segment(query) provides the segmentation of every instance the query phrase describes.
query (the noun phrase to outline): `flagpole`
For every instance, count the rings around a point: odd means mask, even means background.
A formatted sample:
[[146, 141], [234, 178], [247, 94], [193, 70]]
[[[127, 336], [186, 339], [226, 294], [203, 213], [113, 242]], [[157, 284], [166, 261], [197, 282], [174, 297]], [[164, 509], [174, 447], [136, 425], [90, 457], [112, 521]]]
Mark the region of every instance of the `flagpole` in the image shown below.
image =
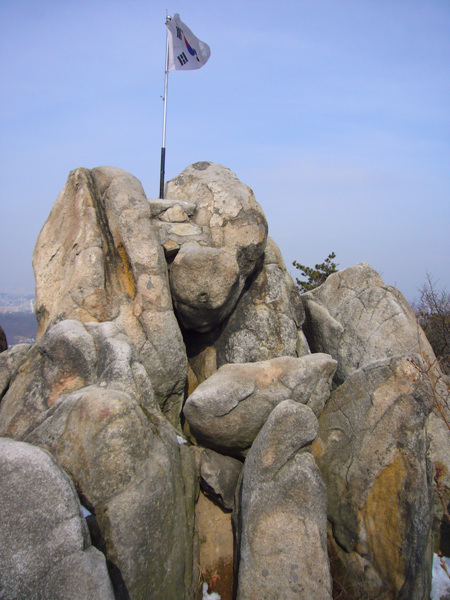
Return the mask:
[[[163, 122], [162, 143], [161, 152], [160, 175], [160, 187], [159, 198], [164, 199], [165, 164], [166, 136], [167, 105], [168, 82], [169, 66], [169, 40], [168, 31], [166, 27], [166, 47], [165, 70], [164, 93], [163, 100], [164, 104], [163, 115]], [[166, 23], [171, 20], [171, 16], [166, 16]]]

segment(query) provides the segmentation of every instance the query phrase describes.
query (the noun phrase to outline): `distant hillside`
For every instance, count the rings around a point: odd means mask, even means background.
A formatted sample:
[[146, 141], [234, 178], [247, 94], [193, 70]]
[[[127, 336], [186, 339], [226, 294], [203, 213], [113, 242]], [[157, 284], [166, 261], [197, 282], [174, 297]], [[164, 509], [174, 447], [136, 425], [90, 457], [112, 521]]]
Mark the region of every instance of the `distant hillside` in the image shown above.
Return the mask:
[[11, 312], [34, 312], [34, 293], [20, 293], [6, 292], [2, 291], [0, 294], [0, 313]]
[[8, 346], [9, 347], [16, 344], [25, 342], [29, 343], [33, 343], [35, 340], [37, 332], [37, 324], [35, 314], [30, 312], [10, 312], [0, 314], [0, 325], [3, 329], [6, 335]]

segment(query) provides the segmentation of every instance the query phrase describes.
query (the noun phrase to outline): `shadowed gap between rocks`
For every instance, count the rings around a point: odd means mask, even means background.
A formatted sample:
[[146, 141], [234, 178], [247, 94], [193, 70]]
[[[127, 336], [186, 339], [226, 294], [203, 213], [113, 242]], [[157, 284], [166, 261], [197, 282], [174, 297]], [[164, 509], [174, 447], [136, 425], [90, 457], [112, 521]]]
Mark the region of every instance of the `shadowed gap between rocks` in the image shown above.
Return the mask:
[[130, 600], [130, 596], [121, 572], [119, 567], [108, 558], [107, 553], [106, 542], [103, 536], [95, 514], [95, 509], [83, 493], [77, 488], [77, 493], [82, 507], [85, 507], [90, 513], [85, 518], [91, 539], [92, 545], [100, 551], [105, 557], [108, 572], [113, 588], [115, 600]]

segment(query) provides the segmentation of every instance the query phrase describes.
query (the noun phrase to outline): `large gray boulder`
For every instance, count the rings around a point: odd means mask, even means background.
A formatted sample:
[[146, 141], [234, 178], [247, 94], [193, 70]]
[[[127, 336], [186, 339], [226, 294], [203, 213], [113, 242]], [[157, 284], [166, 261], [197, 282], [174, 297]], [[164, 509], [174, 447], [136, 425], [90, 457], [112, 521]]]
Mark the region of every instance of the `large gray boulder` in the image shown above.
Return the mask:
[[361, 263], [328, 276], [325, 283], [313, 290], [302, 295], [306, 313], [305, 331], [312, 352], [326, 352], [338, 361], [335, 378], [337, 383], [341, 383], [354, 371], [377, 360], [407, 353], [423, 353], [428, 356], [434, 356], [431, 348], [423, 332], [417, 323], [414, 313], [400, 292], [391, 286], [385, 285], [377, 272], [366, 263]]
[[328, 489], [328, 516], [333, 528], [332, 542], [348, 584], [356, 598], [375, 598], [380, 597], [416, 600], [428, 599], [431, 569], [431, 523], [432, 507], [431, 466], [427, 459], [427, 442], [425, 424], [432, 407], [431, 400], [423, 390], [420, 374], [408, 356], [398, 356], [373, 363], [354, 372], [332, 394], [319, 418], [319, 434], [313, 445], [313, 452]]
[[184, 476], [179, 447], [175, 433], [162, 415], [152, 414], [152, 426], [132, 396], [117, 390], [91, 386], [64, 397], [42, 417], [42, 422], [25, 438], [28, 442], [48, 448], [74, 480], [88, 507], [95, 515], [106, 546], [106, 555], [112, 566], [119, 571], [131, 599], [143, 600], [149, 597], [161, 600], [191, 598], [193, 563], [193, 492], [185, 494]]
[[272, 600], [276, 598], [287, 600], [309, 599], [331, 600], [331, 581], [327, 551], [327, 500], [326, 489], [313, 457], [305, 448], [312, 442], [318, 431], [317, 420], [311, 408], [286, 399], [273, 410], [249, 451], [244, 467], [241, 485], [238, 494], [238, 509], [235, 515], [237, 538], [236, 560], [237, 600]]
[[[157, 225], [164, 236], [161, 240], [167, 249], [171, 243], [180, 246], [180, 256], [176, 257], [171, 274], [171, 287], [177, 314], [184, 327], [200, 331], [210, 330], [230, 314], [249, 276], [253, 271], [265, 248], [267, 237], [267, 223], [263, 212], [249, 187], [239, 181], [235, 174], [225, 167], [208, 162], [199, 162], [190, 166], [174, 179], [167, 183], [165, 196], [173, 201], [180, 201], [177, 211], [173, 205], [158, 218], [167, 220]], [[194, 204], [195, 209], [190, 217], [184, 209], [185, 205]], [[180, 235], [182, 229], [188, 233], [184, 245]], [[175, 238], [170, 237], [169, 231], [178, 232]], [[188, 251], [185, 245], [191, 245]]]
[[92, 170], [80, 168], [70, 173], [66, 185], [58, 197], [39, 235], [33, 255], [33, 265], [36, 281], [36, 311], [38, 323], [38, 337], [42, 336], [50, 324], [65, 319], [79, 320], [83, 323], [113, 321], [121, 325], [139, 352], [144, 365], [150, 376], [157, 399], [173, 424], [177, 424], [183, 395], [186, 373], [186, 359], [182, 337], [173, 311], [165, 257], [156, 229], [152, 224], [150, 205], [139, 181], [130, 174], [113, 167], [100, 167]]
[[216, 343], [218, 367], [228, 363], [257, 362], [283, 356], [301, 356], [308, 353], [308, 347], [302, 329], [305, 316], [299, 292], [287, 270], [278, 247], [272, 239], [268, 238], [262, 267], [243, 294]]
[[299, 292], [287, 271], [279, 249], [269, 236], [263, 256], [263, 263], [257, 267], [244, 289], [232, 313], [223, 323], [210, 332], [192, 335], [186, 331], [185, 338], [189, 364], [188, 375], [189, 393], [224, 364], [237, 363], [258, 362], [284, 356], [302, 356], [309, 353], [308, 345], [302, 329], [305, 316]]
[[0, 438], [0, 597], [4, 600], [32, 599], [81, 600], [92, 598], [99, 600], [114, 600], [114, 594], [109, 578], [104, 555], [91, 545], [89, 534], [75, 490], [70, 480], [51, 455], [42, 449], [6, 438]]
[[97, 357], [94, 341], [79, 321], [62, 321], [55, 325], [42, 336], [32, 348], [20, 355], [20, 368], [12, 379], [0, 405], [0, 435], [23, 439], [30, 427], [34, 427], [37, 418], [57, 401], [62, 394], [74, 391], [95, 382]]
[[61, 321], [49, 329], [29, 352], [20, 372], [13, 380], [0, 406], [1, 433], [47, 449], [70, 475], [89, 510], [95, 515], [104, 544], [109, 567], [118, 575], [131, 600], [143, 600], [149, 597], [162, 600], [191, 598], [196, 584], [194, 577], [196, 559], [193, 554], [194, 518], [194, 500], [198, 491], [192, 481], [195, 476], [195, 464], [187, 449], [180, 449], [175, 430], [160, 411], [148, 375], [133, 346], [121, 327], [111, 322], [83, 324], [77, 321]]
[[31, 347], [29, 344], [17, 344], [1, 353], [0, 360], [0, 401], [7, 390], [11, 380], [14, 378], [17, 372]]
[[0, 405], [0, 434], [23, 440], [29, 430], [35, 427], [37, 420], [62, 396], [96, 383], [102, 388], [109, 387], [133, 394], [144, 411], [158, 412], [156, 399], [149, 377], [135, 348], [125, 333], [123, 328], [115, 323], [91, 323], [84, 325], [77, 321], [66, 320], [60, 322], [49, 328], [33, 347], [22, 345], [10, 350], [1, 358], [0, 366], [5, 358], [5, 373], [10, 370], [11, 374], [7, 381], [9, 386]]
[[192, 433], [199, 442], [219, 452], [239, 456], [244, 456], [275, 406], [284, 400], [291, 399], [304, 404], [308, 404], [316, 414], [320, 413], [329, 396], [336, 363], [330, 356], [323, 354], [314, 354], [298, 358], [290, 357], [282, 357], [256, 363], [234, 364], [225, 365], [201, 384], [196, 389], [188, 398], [184, 407], [184, 415]]
[[201, 246], [197, 244], [186, 244], [178, 253], [172, 265], [170, 275], [171, 287], [175, 308], [182, 324], [185, 328], [200, 331], [208, 331], [226, 318], [234, 308], [240, 292], [239, 277], [240, 273], [238, 264], [234, 254], [226, 250], [222, 249]]

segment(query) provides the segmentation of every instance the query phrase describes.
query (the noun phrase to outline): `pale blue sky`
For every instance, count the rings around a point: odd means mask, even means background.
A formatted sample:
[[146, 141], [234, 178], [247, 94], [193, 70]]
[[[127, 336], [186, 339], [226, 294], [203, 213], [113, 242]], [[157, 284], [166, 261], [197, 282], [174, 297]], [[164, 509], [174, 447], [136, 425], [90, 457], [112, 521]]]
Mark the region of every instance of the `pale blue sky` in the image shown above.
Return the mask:
[[364, 260], [379, 271], [386, 283], [395, 285], [412, 301], [428, 270], [442, 287], [450, 288], [450, 150], [450, 0], [237, 0], [206, 2], [139, 0], [2, 0], [0, 7], [0, 292], [18, 284], [33, 290], [31, 259], [36, 237], [71, 169], [113, 164], [140, 178], [149, 198], [158, 196], [164, 77], [165, 15], [177, 12], [194, 33], [211, 46], [211, 58], [202, 70], [169, 74], [166, 179], [170, 179], [194, 161], [209, 160], [229, 167], [253, 190], [269, 221], [270, 234], [280, 247], [291, 274], [296, 275], [292, 260], [313, 266], [334, 250], [342, 268]]

